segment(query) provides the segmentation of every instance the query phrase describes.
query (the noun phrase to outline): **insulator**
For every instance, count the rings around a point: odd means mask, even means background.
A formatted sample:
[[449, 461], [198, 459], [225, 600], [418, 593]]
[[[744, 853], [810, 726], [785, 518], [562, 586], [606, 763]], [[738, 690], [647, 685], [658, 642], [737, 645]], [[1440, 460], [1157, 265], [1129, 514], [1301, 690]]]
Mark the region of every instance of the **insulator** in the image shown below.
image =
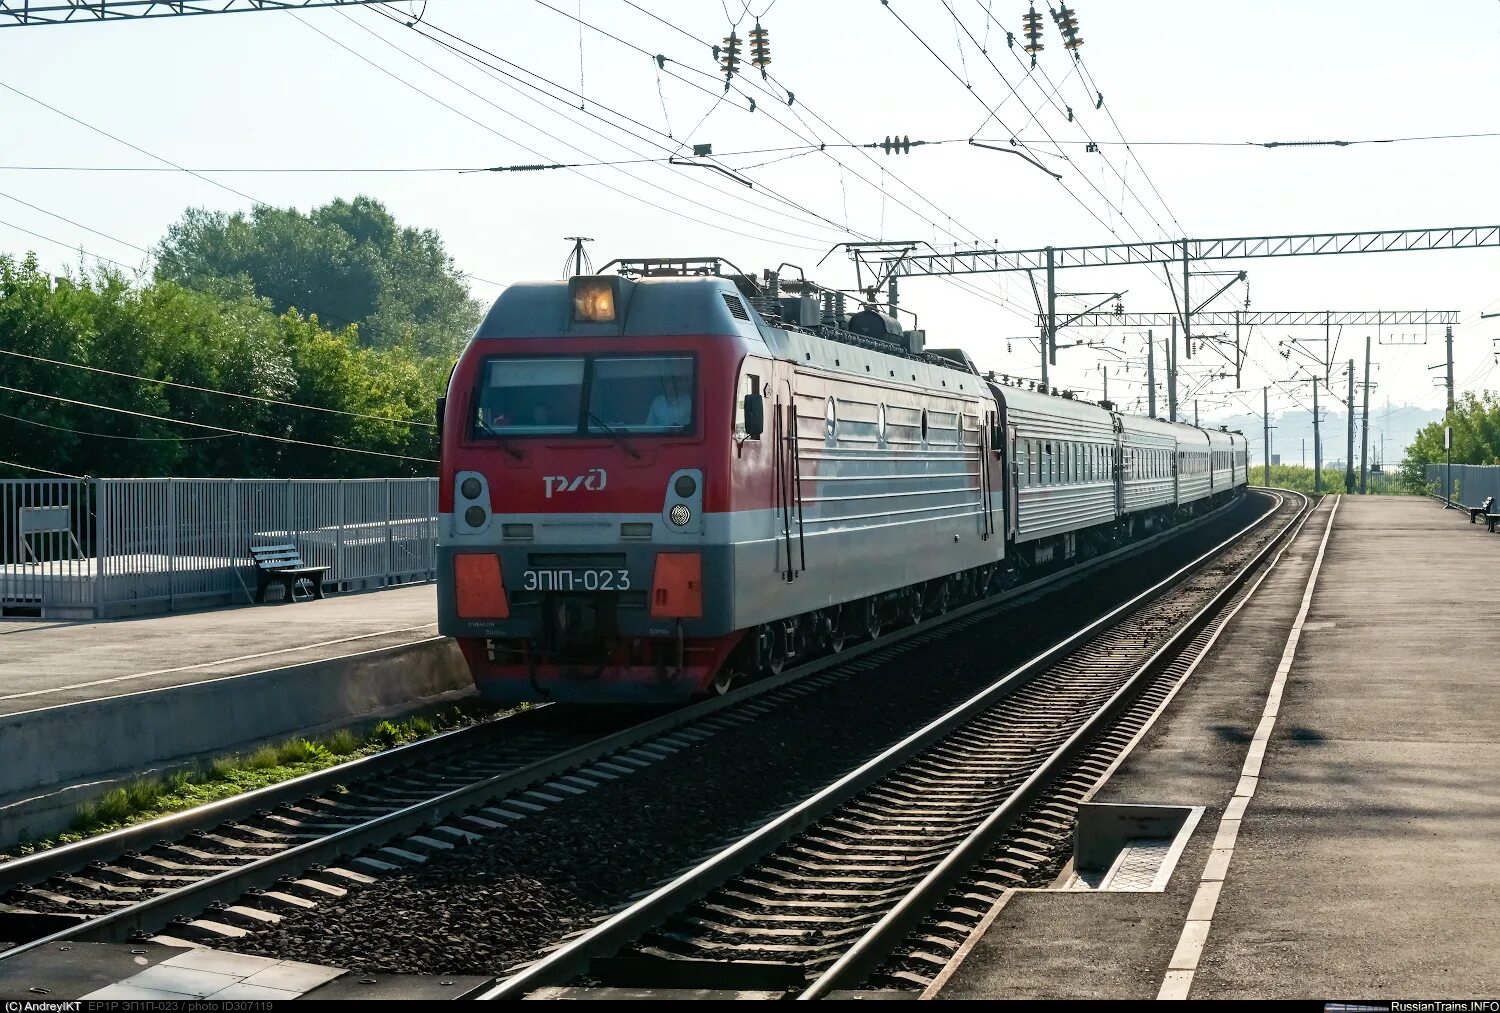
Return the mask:
[[839, 327], [844, 326], [846, 319], [845, 294], [842, 292], [835, 292], [834, 297], [835, 316]]
[[733, 31], [730, 36], [724, 39], [719, 58], [721, 67], [726, 72], [726, 80], [737, 72], [741, 61], [740, 50], [741, 41]]
[[779, 276], [779, 272], [775, 271], [766, 271], [766, 292], [768, 297], [773, 300], [779, 300], [780, 295]]
[[769, 50], [769, 32], [757, 22], [755, 27], [749, 34], [751, 47], [752, 65], [761, 70], [763, 78], [766, 74], [766, 68], [772, 63]]
[[1041, 17], [1032, 6], [1029, 12], [1023, 16], [1023, 34], [1028, 41], [1023, 47], [1024, 51], [1034, 54], [1041, 51], [1045, 48], [1041, 41], [1042, 30], [1041, 23]]

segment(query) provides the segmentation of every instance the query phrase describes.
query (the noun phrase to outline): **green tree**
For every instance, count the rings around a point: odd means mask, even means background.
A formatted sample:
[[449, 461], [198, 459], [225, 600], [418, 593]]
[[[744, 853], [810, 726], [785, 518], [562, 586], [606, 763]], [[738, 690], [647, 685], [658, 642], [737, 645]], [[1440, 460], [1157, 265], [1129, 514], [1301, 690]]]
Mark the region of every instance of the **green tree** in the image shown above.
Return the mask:
[[[264, 300], [245, 293], [196, 291], [163, 279], [141, 285], [108, 270], [54, 279], [40, 270], [34, 256], [19, 262], [0, 256], [0, 349], [73, 365], [66, 366], [0, 353], [0, 385], [31, 393], [0, 392], [0, 459], [71, 474], [103, 476], [347, 477], [432, 474], [437, 435], [429, 425], [432, 404], [445, 385], [449, 359], [419, 355], [404, 344], [388, 349], [362, 347], [352, 325], [335, 332], [291, 309], [277, 315]], [[215, 433], [145, 416], [194, 422], [305, 443]], [[405, 460], [309, 446], [305, 442], [408, 456]], [[278, 404], [226, 396], [218, 390], [287, 402]], [[130, 378], [141, 376], [205, 389], [197, 390]], [[78, 364], [129, 376], [80, 370]]]
[[1478, 394], [1466, 391], [1456, 399], [1447, 421], [1436, 421], [1419, 430], [1408, 447], [1402, 467], [1404, 481], [1412, 491], [1426, 491], [1425, 465], [1444, 463], [1447, 458], [1444, 448], [1444, 426], [1451, 425], [1453, 432], [1451, 461], [1456, 464], [1500, 464], [1500, 393], [1486, 390]]
[[352, 201], [337, 199], [306, 214], [290, 208], [258, 207], [248, 214], [188, 209], [157, 247], [156, 278], [225, 296], [252, 294], [268, 299], [278, 315], [294, 309], [340, 330], [356, 324], [360, 343], [377, 348], [406, 347], [424, 355], [454, 356], [478, 321], [479, 309], [436, 232], [400, 226], [379, 201], [361, 195]]

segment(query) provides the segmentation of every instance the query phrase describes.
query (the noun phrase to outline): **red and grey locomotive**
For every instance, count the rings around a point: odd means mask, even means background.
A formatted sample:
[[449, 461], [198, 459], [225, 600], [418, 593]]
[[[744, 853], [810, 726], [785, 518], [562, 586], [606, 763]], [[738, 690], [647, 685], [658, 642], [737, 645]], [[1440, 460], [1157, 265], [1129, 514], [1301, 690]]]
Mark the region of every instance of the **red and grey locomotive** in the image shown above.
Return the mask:
[[921, 331], [906, 330], [872, 304], [846, 315], [843, 294], [769, 272], [758, 278], [706, 261], [618, 261], [618, 273], [512, 285], [494, 303], [455, 367], [442, 411], [439, 559], [439, 629], [457, 639], [483, 693], [500, 700], [667, 701], [726, 690], [740, 677], [775, 671], [813, 652], [831, 650], [1091, 555], [1230, 496], [1246, 482], [1245, 440], [1241, 436], [1123, 415], [1108, 407], [1006, 386], [980, 376], [963, 352], [926, 350]]

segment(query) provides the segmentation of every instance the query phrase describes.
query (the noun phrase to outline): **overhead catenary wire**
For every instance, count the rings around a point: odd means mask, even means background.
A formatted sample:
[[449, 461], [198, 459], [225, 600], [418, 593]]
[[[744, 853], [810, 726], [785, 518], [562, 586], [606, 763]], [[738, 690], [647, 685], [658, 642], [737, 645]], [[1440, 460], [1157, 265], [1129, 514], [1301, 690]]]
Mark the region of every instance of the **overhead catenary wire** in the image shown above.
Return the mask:
[[0, 354], [38, 362], [147, 383], [244, 400], [336, 415], [429, 428], [435, 428], [435, 423], [331, 408], [206, 387], [132, 374], [0, 348]]
[[[490, 63], [486, 60], [496, 60], [557, 90], [577, 97], [582, 104], [585, 96], [505, 58], [470, 40], [430, 23], [420, 27], [408, 24], [378, 7], [371, 7], [375, 13], [404, 26], [462, 59], [499, 83], [530, 101], [561, 115], [560, 110], [541, 102], [535, 97], [499, 79], [496, 74], [519, 83], [549, 99], [561, 103], [561, 97], [535, 84]], [[564, 104], [568, 112], [564, 119], [627, 151], [632, 150], [617, 139], [607, 137], [579, 122], [572, 114], [580, 112], [643, 143], [652, 145], [667, 153], [660, 159], [649, 159], [672, 165], [686, 140], [675, 141], [670, 135], [593, 99], [589, 99], [590, 104], [604, 110], [672, 143], [668, 144], [624, 127], [588, 109], [576, 109], [570, 104]], [[764, 186], [759, 190], [774, 201], [792, 208], [797, 214], [790, 214], [782, 209], [749, 199], [738, 193], [714, 186], [707, 180], [695, 178], [691, 181], [721, 196], [753, 208], [758, 214], [770, 212], [802, 225], [811, 224], [815, 227], [837, 228], [836, 223]], [[640, 157], [640, 152], [631, 152], [637, 159], [599, 160], [592, 164], [603, 166], [634, 164], [641, 164], [649, 160]], [[711, 211], [717, 210], [682, 195], [676, 191], [647, 182], [653, 188]], [[357, 22], [352, 16], [345, 14], [346, 19], [381, 41], [404, 53], [400, 48]], [[524, 168], [576, 168], [589, 167], [589, 163], [564, 163], [559, 165], [529, 166]], [[826, 238], [805, 236], [767, 225], [768, 229], [787, 235], [822, 242]], [[534, 128], [555, 140], [579, 151], [584, 150], [542, 130], [533, 124]], [[459, 87], [465, 88], [421, 61], [416, 61]], [[461, 44], [482, 55], [484, 59], [459, 49], [457, 44]], [[447, 37], [451, 42], [435, 37], [427, 29]], [[715, 157], [706, 160], [709, 165], [720, 165]], [[723, 97], [721, 93], [715, 97], [714, 109]], [[683, 138], [689, 138], [697, 131], [696, 127]], [[470, 91], [489, 105], [488, 100]], [[494, 167], [503, 171], [503, 167]]]
[[[513, 144], [539, 158], [549, 161], [556, 161], [534, 148], [472, 116], [323, 31], [296, 14], [288, 14], [314, 32], [367, 65], [450, 111], [481, 129]], [[764, 241], [764, 237], [730, 228], [722, 223], [709, 222], [682, 211], [659, 204], [649, 199], [588, 175], [580, 170], [570, 170], [592, 183], [628, 199], [694, 223], [751, 239]], [[408, 57], [509, 117], [536, 129], [534, 125], [453, 80], [387, 40], [381, 40]], [[544, 131], [538, 130], [544, 135], [577, 151], [584, 150], [559, 139]], [[804, 250], [815, 250], [815, 247], [797, 246]]]
[[4, 385], [0, 385], [0, 391], [30, 396], [72, 405], [195, 428], [291, 445], [307, 446], [327, 450], [393, 459], [415, 461], [434, 464], [441, 463], [436, 459], [349, 447], [253, 432], [163, 416], [68, 398]]
[[[776, 106], [761, 104], [758, 109], [779, 126], [800, 140], [816, 146], [818, 151], [856, 179], [918, 218], [957, 241], [959, 237], [951, 228], [928, 216], [897, 195], [893, 194], [882, 184], [877, 184], [839, 159], [832, 149], [839, 146], [825, 142], [802, 114], [803, 110], [845, 143], [841, 146], [855, 150], [879, 169], [883, 180], [886, 175], [930, 208], [951, 225], [956, 219], [919, 190], [874, 159], [863, 145], [857, 144], [803, 100], [792, 103], [792, 92], [772, 73], [766, 79], [781, 90], [779, 94], [753, 77], [738, 79], [784, 107], [815, 140], [811, 141], [771, 111]], [[992, 294], [962, 279], [940, 279], [952, 287], [989, 302], [1023, 319], [1028, 315], [1017, 308], [1004, 294], [1004, 281], [999, 294]], [[630, 0], [623, 0], [628, 6], [706, 49], [710, 49], [710, 44], [685, 29]], [[643, 54], [649, 51], [596, 27], [596, 31]], [[566, 17], [572, 17], [542, 0], [535, 0], [541, 5]], [[960, 225], [974, 241], [979, 241], [979, 232]]]

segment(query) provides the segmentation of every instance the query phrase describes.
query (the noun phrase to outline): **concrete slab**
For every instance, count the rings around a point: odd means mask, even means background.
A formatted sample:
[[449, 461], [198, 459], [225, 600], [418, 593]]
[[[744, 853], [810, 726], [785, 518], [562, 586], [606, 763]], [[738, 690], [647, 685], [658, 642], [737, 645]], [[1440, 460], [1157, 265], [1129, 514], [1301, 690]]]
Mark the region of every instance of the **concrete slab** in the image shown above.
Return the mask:
[[1206, 806], [1206, 810], [1162, 893], [1105, 893], [1058, 890], [1019, 891], [1011, 895], [987, 931], [941, 989], [938, 998], [1155, 998], [1197, 893], [1199, 876], [1212, 850], [1217, 826], [1238, 780], [1246, 749], [1257, 725], [1288, 625], [1296, 613], [1314, 555], [1331, 503], [1312, 518], [1252, 598], [1233, 619], [1191, 679], [1093, 800], [1101, 802]]
[[77, 803], [139, 773], [246, 748], [271, 739], [316, 731], [472, 692], [472, 680], [454, 642], [435, 634], [435, 587], [423, 585], [308, 602], [96, 622], [36, 625], [0, 636], [0, 846], [65, 828]]
[[[1500, 808], [1492, 804], [1500, 767], [1500, 632], [1484, 596], [1500, 563], [1500, 539], [1421, 498], [1344, 498], [1279, 699], [1271, 691], [1324, 524], [1314, 517], [1256, 600], [1245, 607], [1160, 724], [1099, 795], [1101, 801], [1196, 803], [1209, 807], [1164, 895], [1015, 893], [944, 988], [941, 997], [1124, 997], [1390, 999], [1493, 993], [1500, 972]], [[1257, 729], [1267, 736], [1258, 766]], [[1224, 881], [1203, 890], [1210, 872]]]
[[1421, 998], [1494, 993], [1500, 979], [1500, 815], [1494, 787], [1500, 780], [1500, 633], [1488, 599], [1500, 561], [1500, 538], [1426, 499], [1345, 498], [1254, 797], [1250, 802], [1191, 997]]
[[428, 639], [436, 636], [436, 585], [425, 584], [293, 604], [272, 604], [138, 618], [69, 623], [9, 619], [0, 629], [6, 635], [0, 653], [0, 715], [278, 668]]

